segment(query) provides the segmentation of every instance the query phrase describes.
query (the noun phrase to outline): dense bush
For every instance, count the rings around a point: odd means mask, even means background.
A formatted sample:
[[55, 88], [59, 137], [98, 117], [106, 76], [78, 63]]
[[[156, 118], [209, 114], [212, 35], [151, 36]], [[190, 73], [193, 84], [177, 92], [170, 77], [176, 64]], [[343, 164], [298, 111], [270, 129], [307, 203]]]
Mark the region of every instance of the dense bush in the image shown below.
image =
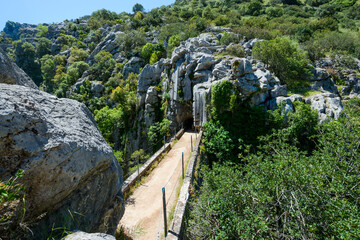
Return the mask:
[[310, 72], [309, 62], [305, 54], [299, 47], [296, 43], [287, 38], [277, 38], [273, 40], [264, 41], [256, 43], [253, 52], [254, 56], [265, 63], [269, 69], [275, 73], [284, 84], [294, 85], [309, 78]]
[[[190, 215], [187, 219], [187, 234], [189, 239], [312, 239], [356, 239], [360, 237], [360, 208], [357, 196], [360, 190], [357, 177], [360, 172], [360, 152], [358, 147], [360, 128], [358, 120], [360, 105], [360, 101], [356, 100], [348, 104], [353, 108], [351, 112], [347, 109], [348, 117], [316, 127], [315, 135], [319, 138], [317, 148], [310, 154], [303, 152], [292, 144], [288, 144], [282, 133], [270, 141], [264, 141], [256, 154], [243, 154], [239, 157], [247, 164], [234, 166], [230, 163], [224, 164], [216, 163], [211, 170], [205, 164], [201, 170], [203, 181], [199, 196], [191, 205]], [[304, 108], [299, 108], [299, 119], [306, 116], [312, 118], [310, 113]], [[297, 128], [295, 122], [289, 124], [289, 128]], [[294, 131], [295, 136], [302, 132]]]

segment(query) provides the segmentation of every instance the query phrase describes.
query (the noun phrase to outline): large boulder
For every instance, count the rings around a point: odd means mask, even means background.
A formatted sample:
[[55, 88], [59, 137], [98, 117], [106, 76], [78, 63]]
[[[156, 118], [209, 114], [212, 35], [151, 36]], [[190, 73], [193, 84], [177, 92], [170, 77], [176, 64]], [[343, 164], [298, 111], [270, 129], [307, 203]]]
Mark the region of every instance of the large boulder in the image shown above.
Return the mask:
[[32, 222], [28, 225], [32, 230], [35, 239], [44, 239], [52, 228], [63, 227], [91, 232], [97, 231], [113, 234], [124, 209], [123, 198], [121, 191], [122, 179], [122, 170], [117, 161], [110, 146], [106, 142], [97, 127], [91, 113], [84, 104], [68, 99], [59, 99], [49, 94], [23, 86], [0, 84], [0, 179], [6, 179], [13, 176], [19, 168], [25, 171], [24, 176], [19, 180], [26, 188], [25, 222]]
[[0, 50], [0, 83], [13, 84], [15, 84], [29, 87], [37, 89], [39, 88], [36, 85], [28, 75], [20, 68], [13, 62], [11, 61], [5, 52], [1, 49]]

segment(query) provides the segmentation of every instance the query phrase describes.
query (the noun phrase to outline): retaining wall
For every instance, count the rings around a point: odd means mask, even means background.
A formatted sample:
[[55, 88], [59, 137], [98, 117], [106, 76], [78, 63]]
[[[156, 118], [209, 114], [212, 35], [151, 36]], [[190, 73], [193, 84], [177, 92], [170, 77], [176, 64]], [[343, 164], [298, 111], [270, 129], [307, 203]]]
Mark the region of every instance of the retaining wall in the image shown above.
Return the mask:
[[189, 197], [189, 188], [193, 181], [195, 166], [197, 159], [199, 155], [199, 149], [202, 136], [202, 130], [198, 136], [194, 149], [188, 164], [184, 181], [182, 186], [177, 204], [175, 209], [174, 216], [173, 220], [169, 227], [168, 236], [165, 238], [168, 240], [175, 240], [182, 239], [183, 237], [184, 226], [183, 226], [186, 208], [188, 203]]

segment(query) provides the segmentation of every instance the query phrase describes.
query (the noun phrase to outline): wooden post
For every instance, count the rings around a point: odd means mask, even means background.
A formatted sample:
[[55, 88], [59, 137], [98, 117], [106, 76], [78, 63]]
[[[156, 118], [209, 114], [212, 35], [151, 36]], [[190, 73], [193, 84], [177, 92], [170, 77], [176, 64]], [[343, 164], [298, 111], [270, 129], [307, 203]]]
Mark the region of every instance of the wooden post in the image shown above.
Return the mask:
[[182, 151], [182, 177], [184, 180], [184, 154]]
[[192, 134], [191, 136], [191, 151], [193, 151], [193, 147], [192, 138]]
[[167, 236], [167, 223], [166, 208], [166, 204], [165, 191], [165, 187], [162, 188], [163, 202], [163, 207], [164, 223], [164, 227], [165, 239]]
[[140, 181], [139, 172], [139, 153], [137, 153], [137, 167], [138, 177], [138, 181]]

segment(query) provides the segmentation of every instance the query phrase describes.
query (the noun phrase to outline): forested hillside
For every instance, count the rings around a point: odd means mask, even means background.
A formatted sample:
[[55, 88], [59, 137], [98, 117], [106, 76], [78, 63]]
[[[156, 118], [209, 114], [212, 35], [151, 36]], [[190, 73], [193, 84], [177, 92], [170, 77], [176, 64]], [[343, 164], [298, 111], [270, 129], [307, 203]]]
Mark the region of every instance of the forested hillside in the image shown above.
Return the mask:
[[204, 129], [203, 162], [199, 165], [197, 183], [192, 188], [193, 198], [186, 223], [188, 239], [360, 239], [359, 185], [360, 49], [360, 2], [355, 0], [192, 0], [178, 0], [172, 5], [153, 9], [147, 13], [140, 4], [134, 5], [132, 13], [117, 13], [102, 9], [87, 16], [52, 24], [31, 25], [8, 21], [0, 36], [0, 46], [16, 64], [24, 70], [42, 90], [62, 98], [71, 98], [83, 103], [90, 109], [103, 136], [113, 149], [126, 177], [135, 170], [137, 157], [142, 163], [180, 128], [196, 126]]

